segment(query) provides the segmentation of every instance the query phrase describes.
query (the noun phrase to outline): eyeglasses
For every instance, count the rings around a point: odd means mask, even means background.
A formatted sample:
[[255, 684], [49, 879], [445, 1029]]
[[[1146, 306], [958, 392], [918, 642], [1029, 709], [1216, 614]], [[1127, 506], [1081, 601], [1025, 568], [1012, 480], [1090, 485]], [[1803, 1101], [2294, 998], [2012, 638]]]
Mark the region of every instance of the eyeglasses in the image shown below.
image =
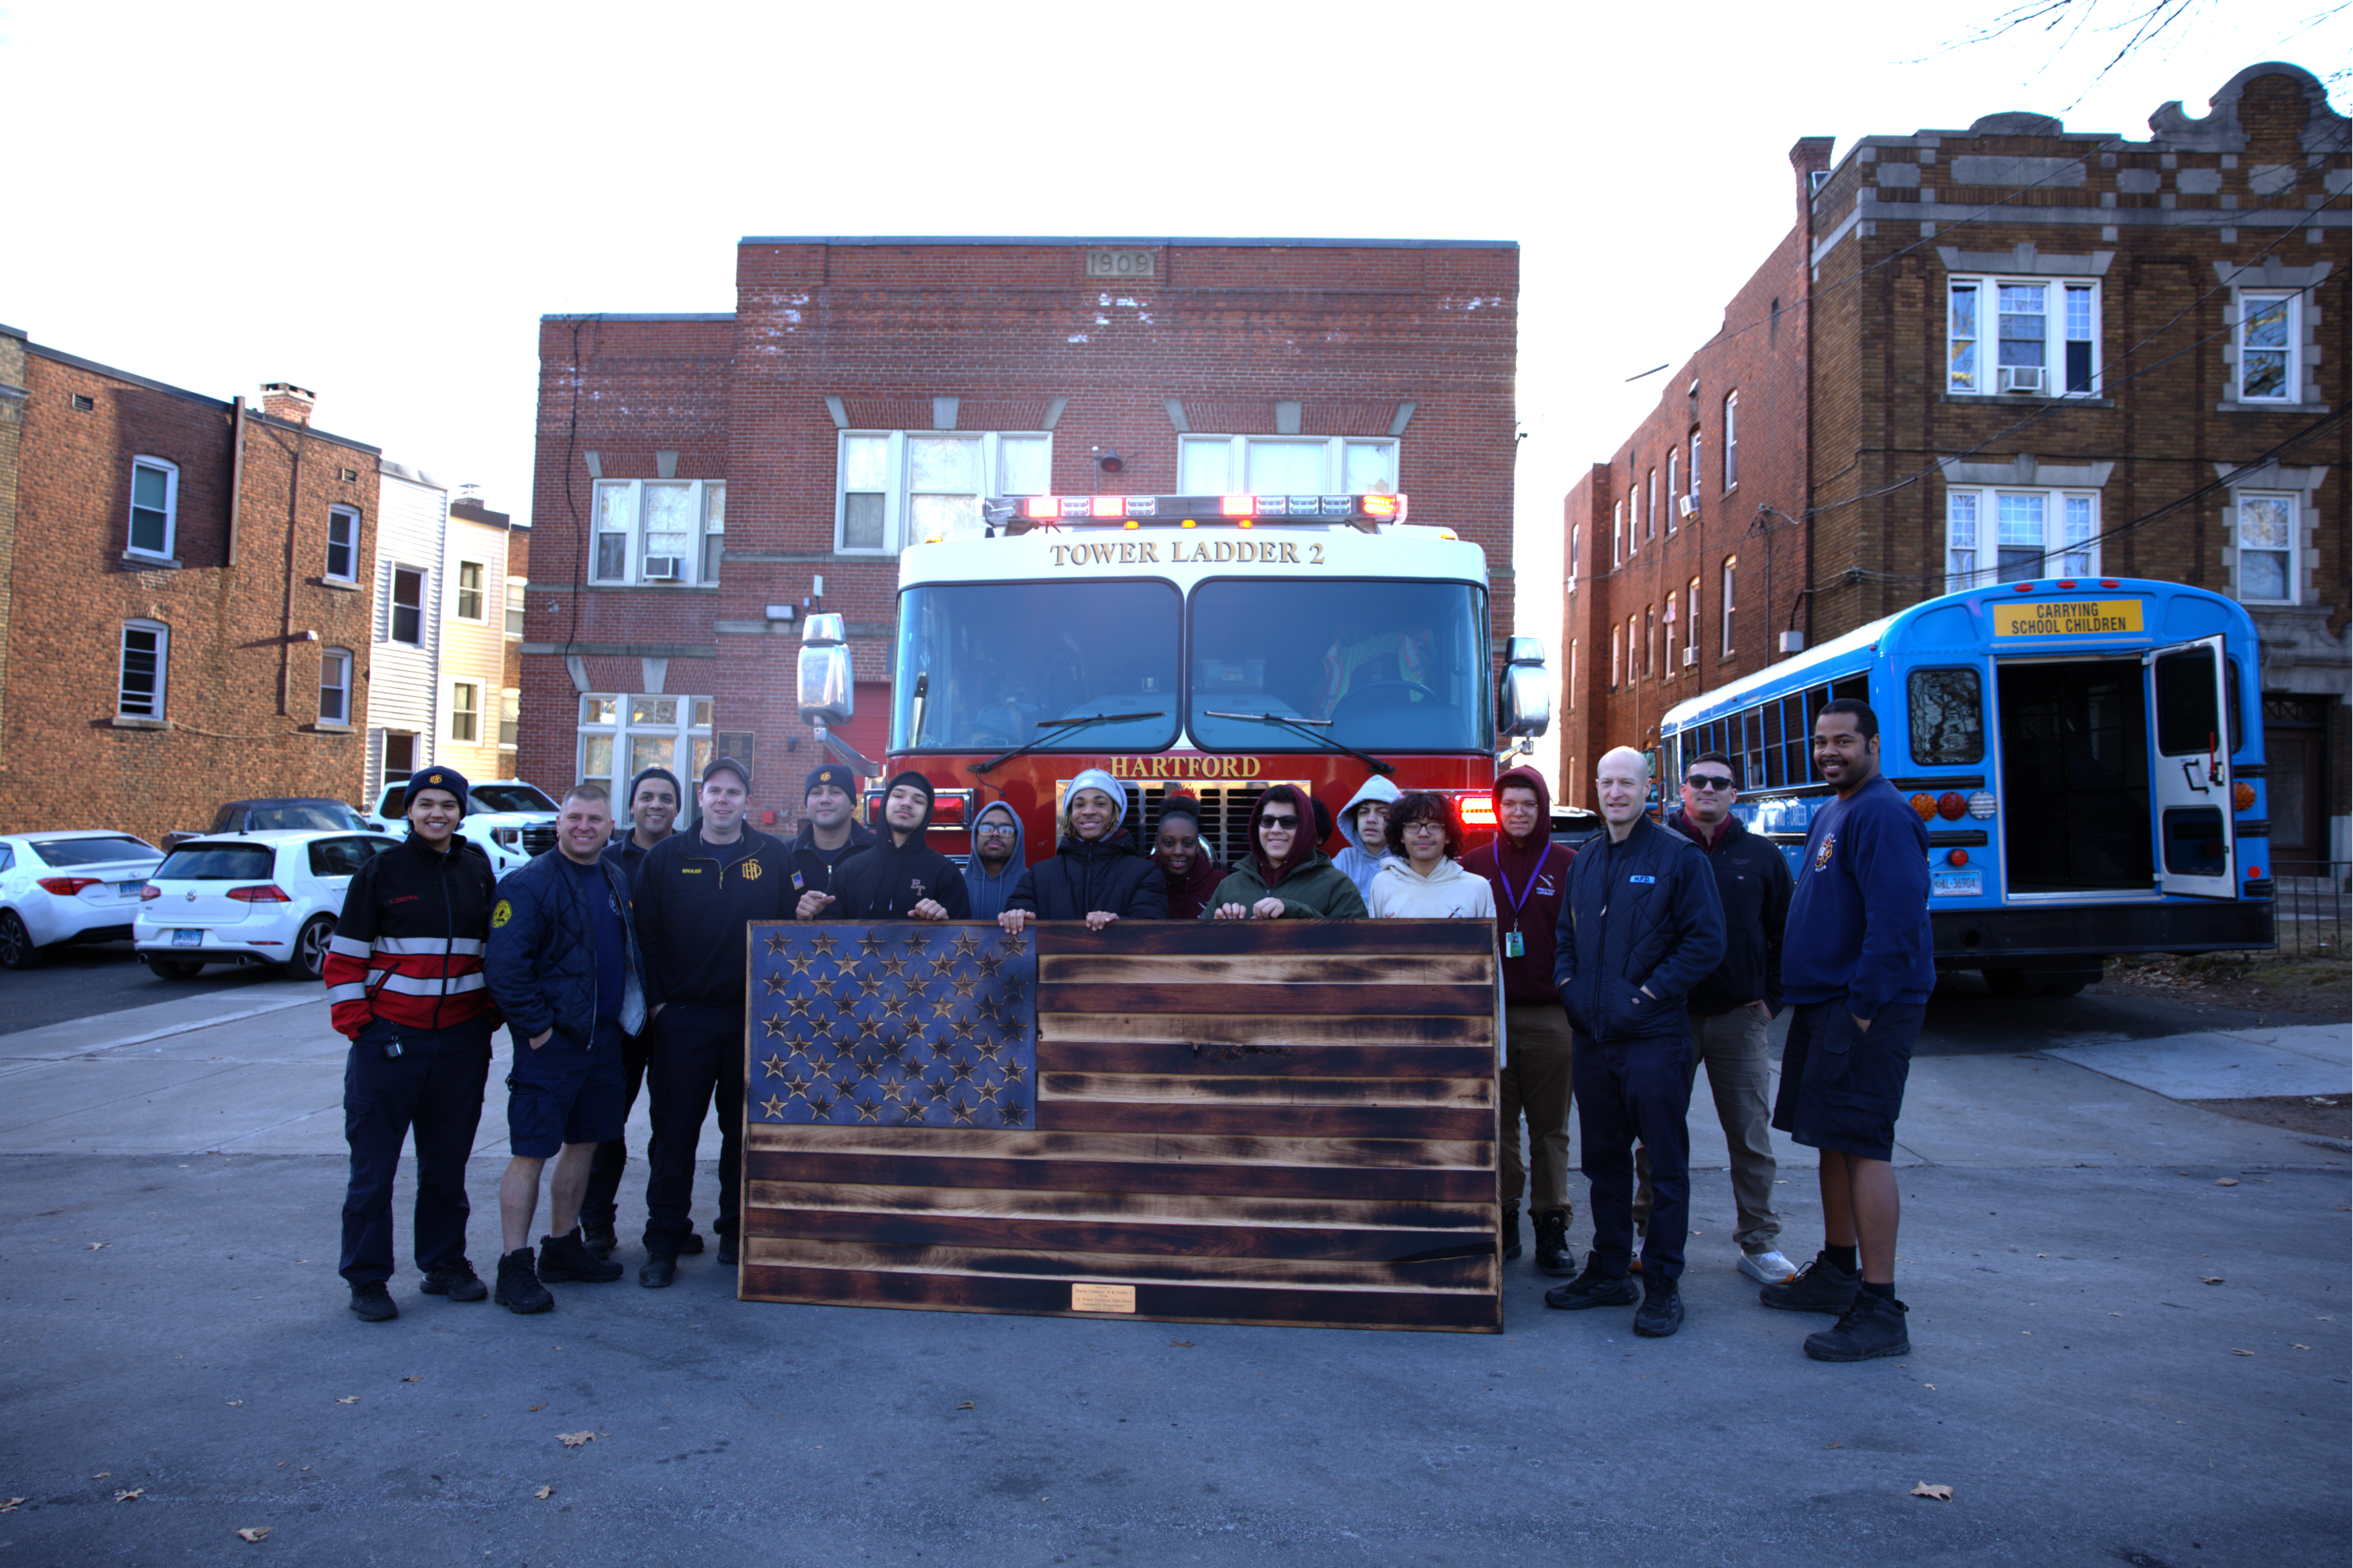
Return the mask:
[[1446, 826], [1438, 822], [1424, 820], [1418, 820], [1405, 825], [1400, 831], [1407, 833], [1419, 833], [1443, 834]]
[[1009, 837], [1017, 831], [1011, 825], [986, 824], [976, 827], [975, 831], [977, 836], [989, 837]]
[[1299, 820], [1295, 816], [1280, 816], [1267, 815], [1261, 817], [1261, 827], [1287, 831], [1295, 829]]
[[1729, 791], [1735, 787], [1734, 781], [1727, 776], [1689, 775], [1684, 782], [1689, 787], [1703, 791]]

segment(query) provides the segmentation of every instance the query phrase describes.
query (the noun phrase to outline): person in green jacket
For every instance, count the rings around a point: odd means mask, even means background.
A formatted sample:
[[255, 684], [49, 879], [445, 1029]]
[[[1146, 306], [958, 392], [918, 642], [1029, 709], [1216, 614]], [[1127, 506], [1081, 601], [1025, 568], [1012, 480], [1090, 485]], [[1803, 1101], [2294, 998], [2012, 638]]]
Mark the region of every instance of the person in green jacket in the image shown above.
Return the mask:
[[1300, 918], [1366, 919], [1366, 908], [1353, 881], [1316, 847], [1314, 806], [1303, 791], [1290, 784], [1269, 786], [1253, 805], [1250, 851], [1205, 903], [1199, 919], [1235, 920]]

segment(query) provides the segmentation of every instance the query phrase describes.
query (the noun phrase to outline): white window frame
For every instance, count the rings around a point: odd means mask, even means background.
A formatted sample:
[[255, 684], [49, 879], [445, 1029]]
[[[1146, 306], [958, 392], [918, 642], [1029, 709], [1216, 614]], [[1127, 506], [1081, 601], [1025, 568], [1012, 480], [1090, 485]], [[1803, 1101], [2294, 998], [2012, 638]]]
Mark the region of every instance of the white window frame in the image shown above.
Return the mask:
[[1394, 437], [1311, 437], [1251, 434], [1188, 433], [1179, 436], [1176, 473], [1181, 477], [1186, 471], [1187, 449], [1223, 444], [1227, 447], [1226, 468], [1227, 485], [1220, 493], [1248, 493], [1250, 448], [1256, 445], [1323, 447], [1324, 469], [1319, 494], [1346, 493], [1347, 453], [1351, 447], [1376, 448], [1387, 455], [1389, 482], [1366, 493], [1397, 493], [1402, 483], [1402, 441]]
[[[461, 560], [458, 563], [450, 599], [452, 605], [451, 619], [474, 625], [486, 625], [491, 582], [487, 562]], [[463, 608], [467, 594], [465, 574], [470, 567], [479, 575], [473, 592], [477, 602], [475, 615], [467, 615]]]
[[521, 710], [521, 690], [517, 688], [502, 688], [500, 693], [499, 749], [502, 752], [512, 752], [518, 750]]
[[[176, 505], [179, 468], [168, 459], [141, 455], [132, 459], [132, 475], [126, 513], [125, 555], [146, 560], [167, 561], [174, 559], [176, 542]], [[164, 535], [161, 549], [148, 549], [136, 543], [138, 475], [142, 468], [158, 472], [165, 484], [163, 508]]]
[[[353, 723], [352, 689], [354, 662], [353, 653], [348, 649], [328, 648], [322, 651], [318, 722], [348, 725]], [[331, 717], [326, 710], [327, 698], [331, 692], [340, 697], [341, 714]]]
[[1738, 486], [1737, 442], [1738, 393], [1735, 388], [1726, 394], [1723, 401], [1722, 410], [1724, 438], [1724, 468], [1723, 489], [1728, 493]]
[[1663, 635], [1664, 674], [1667, 679], [1675, 679], [1677, 674], [1676, 644], [1677, 623], [1679, 618], [1680, 591], [1670, 591], [1666, 596], [1664, 611], [1662, 617]]
[[[844, 429], [838, 432], [835, 489], [834, 548], [837, 553], [883, 558], [894, 556], [917, 541], [913, 534], [910, 441], [931, 438], [966, 440], [978, 443], [978, 498], [985, 500], [1004, 495], [1001, 443], [1008, 438], [1042, 441], [1045, 445], [1045, 474], [1050, 486], [1053, 468], [1053, 433], [1040, 430], [976, 431], [868, 429]], [[850, 545], [846, 540], [848, 501], [847, 442], [879, 438], [885, 441], [882, 541], [880, 545]]]
[[1565, 689], [1567, 710], [1573, 713], [1577, 709], [1578, 655], [1578, 641], [1573, 638], [1569, 640], [1567, 664], [1567, 679]]
[[[1647, 472], [1645, 510], [1653, 537], [1656, 535], [1659, 491], [1657, 468], [1653, 466]], [[1675, 532], [1676, 520], [1671, 514], [1667, 520], [1667, 530], [1670, 537]]]
[[[2242, 289], [2235, 290], [2232, 337], [2234, 362], [2231, 370], [2233, 400], [2259, 405], [2300, 404], [2304, 353], [2304, 301], [2302, 289]], [[2281, 393], [2277, 395], [2250, 395], [2246, 390], [2249, 347], [2245, 339], [2254, 306], [2280, 301], [2286, 305], [2285, 342], [2283, 349], [2261, 348], [2252, 352], [2282, 353], [2285, 363]]]
[[[584, 693], [578, 700], [575, 747], [575, 781], [602, 783], [616, 795], [628, 785], [633, 740], [660, 735], [671, 741], [670, 758], [655, 765], [670, 767], [682, 781], [697, 778], [711, 755], [715, 702], [712, 697], [693, 693]], [[639, 717], [639, 705], [675, 702], [674, 721], [668, 724]], [[605, 772], [590, 772], [592, 742], [609, 742]], [[610, 705], [610, 717], [603, 717], [604, 705]]]
[[1611, 659], [1609, 690], [1616, 691], [1621, 684], [1622, 658], [1620, 638], [1622, 630], [1613, 623], [1610, 628], [1610, 656]]
[[1720, 608], [1721, 639], [1720, 655], [1725, 658], [1736, 657], [1736, 621], [1737, 554], [1724, 557], [1720, 573]]
[[[2251, 489], [2232, 491], [2230, 540], [2232, 555], [2232, 584], [2235, 596], [2243, 604], [2271, 605], [2300, 604], [2304, 552], [2299, 548], [2304, 531], [2304, 492]], [[2248, 504], [2258, 501], [2284, 502], [2289, 513], [2284, 568], [2285, 596], [2272, 598], [2253, 597], [2246, 590], [2245, 558], [2252, 553], [2280, 553], [2267, 548], [2260, 552], [2248, 550], [2242, 542]]]
[[[1946, 558], [1947, 592], [1957, 592], [2002, 582], [2064, 578], [2094, 578], [2100, 575], [2101, 497], [2096, 488], [1951, 484], [1947, 489]], [[2028, 578], [2005, 578], [2001, 573], [2003, 498], [2041, 500], [2041, 561]], [[2081, 540], [2069, 537], [2080, 531]]]
[[503, 631], [505, 637], [511, 640], [520, 640], [523, 634], [522, 619], [527, 608], [527, 580], [510, 576], [504, 582], [505, 618]]
[[1641, 616], [1630, 613], [1627, 619], [1625, 628], [1627, 653], [1626, 669], [1628, 685], [1634, 685], [1640, 679], [1641, 672], [1637, 654], [1637, 644]]
[[1702, 500], [1702, 479], [1704, 447], [1704, 437], [1700, 429], [1694, 426], [1689, 436], [1689, 498], [1695, 510]]
[[1613, 565], [1621, 564], [1625, 557], [1623, 542], [1625, 537], [1624, 521], [1625, 503], [1621, 502], [1613, 504]]
[[[1699, 647], [1698, 628], [1702, 618], [1702, 578], [1694, 574], [1686, 584], [1686, 599], [1684, 609], [1686, 620], [1685, 643], [1688, 649], [1696, 650]], [[1694, 678], [1698, 673], [1698, 664], [1695, 658], [1694, 663]]]
[[[162, 721], [167, 718], [170, 627], [163, 622], [142, 619], [128, 619], [121, 623], [118, 634], [117, 716], [128, 719]], [[155, 640], [153, 689], [144, 712], [133, 707], [127, 683], [130, 637], [134, 633], [153, 634]]]
[[[386, 566], [385, 591], [385, 641], [397, 646], [419, 648], [428, 646], [427, 606], [431, 595], [431, 574], [429, 568], [394, 563]], [[417, 630], [415, 639], [403, 638], [396, 635], [397, 617], [401, 605], [396, 596], [398, 580], [403, 574], [414, 574], [418, 580], [417, 610]]]
[[[2046, 399], [2089, 398], [2103, 396], [2102, 340], [2104, 315], [2100, 279], [2092, 278], [1954, 274], [1948, 276], [1943, 300], [1947, 342], [1947, 394], [1968, 396], [2036, 395]], [[2000, 290], [2003, 287], [2045, 289], [2045, 323], [2043, 342], [2043, 387], [2040, 393], [2005, 394], [2000, 385]], [[2066, 344], [2071, 342], [2089, 342], [2089, 386], [2079, 390], [2067, 390]], [[2088, 339], [2072, 336], [2070, 291], [2088, 294], [2090, 316]], [[1958, 332], [1955, 296], [1964, 290], [1974, 291], [1973, 336]], [[1972, 345], [1976, 351], [1968, 371], [1961, 370], [1957, 357], [1962, 344]]]
[[[664, 588], [712, 585], [716, 578], [704, 574], [709, 552], [705, 540], [712, 533], [723, 532], [724, 479], [601, 479], [593, 483], [590, 507], [589, 581], [592, 584]], [[679, 555], [680, 574], [676, 580], [645, 578], [645, 494], [648, 488], [681, 487], [687, 490], [691, 541]], [[617, 575], [606, 573], [601, 541], [611, 536], [622, 539], [622, 570]], [[618, 516], [624, 526], [614, 530], [603, 526], [608, 515]]]
[[[455, 680], [450, 685], [449, 731], [448, 739], [452, 744], [480, 745], [483, 714], [482, 699], [483, 684], [477, 680]], [[469, 731], [461, 734], [461, 728]]]
[[[322, 565], [322, 575], [325, 580], [343, 583], [356, 583], [360, 555], [361, 515], [355, 509], [332, 505], [328, 510], [327, 553]], [[338, 521], [346, 524], [350, 532], [347, 545], [349, 571], [337, 574], [332, 565], [335, 544], [334, 531]]]
[[1681, 493], [1679, 477], [1680, 447], [1670, 447], [1667, 456], [1667, 479], [1666, 494], [1672, 526], [1676, 508], [1676, 500]]

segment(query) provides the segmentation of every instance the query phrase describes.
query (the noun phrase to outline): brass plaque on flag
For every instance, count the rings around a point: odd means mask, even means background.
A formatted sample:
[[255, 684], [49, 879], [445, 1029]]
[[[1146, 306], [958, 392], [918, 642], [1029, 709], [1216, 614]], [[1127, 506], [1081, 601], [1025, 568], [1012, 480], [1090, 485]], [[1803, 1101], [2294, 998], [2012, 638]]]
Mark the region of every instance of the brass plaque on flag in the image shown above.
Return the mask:
[[1071, 1309], [1075, 1311], [1124, 1313], [1133, 1314], [1135, 1310], [1135, 1288], [1130, 1285], [1074, 1282], [1071, 1287]]

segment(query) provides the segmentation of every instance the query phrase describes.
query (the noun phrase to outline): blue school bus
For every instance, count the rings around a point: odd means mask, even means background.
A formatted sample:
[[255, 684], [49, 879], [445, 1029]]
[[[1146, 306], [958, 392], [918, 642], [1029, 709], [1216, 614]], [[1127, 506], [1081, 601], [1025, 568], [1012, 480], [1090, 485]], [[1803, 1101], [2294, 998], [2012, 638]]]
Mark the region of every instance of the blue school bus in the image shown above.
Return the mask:
[[1931, 851], [1931, 920], [1939, 970], [1978, 969], [1995, 991], [2068, 994], [2094, 978], [2108, 955], [2266, 948], [2274, 945], [2255, 626], [2234, 600], [2182, 584], [2113, 578], [2005, 583], [1933, 598], [1673, 708], [1661, 722], [1665, 781], [1679, 778], [1691, 758], [1713, 750], [1732, 758], [1742, 790], [1736, 815], [1796, 860], [1828, 786], [1814, 781], [1809, 740], [1815, 712], [1832, 698], [1862, 698], [1881, 722], [1881, 768], [1925, 820]]

